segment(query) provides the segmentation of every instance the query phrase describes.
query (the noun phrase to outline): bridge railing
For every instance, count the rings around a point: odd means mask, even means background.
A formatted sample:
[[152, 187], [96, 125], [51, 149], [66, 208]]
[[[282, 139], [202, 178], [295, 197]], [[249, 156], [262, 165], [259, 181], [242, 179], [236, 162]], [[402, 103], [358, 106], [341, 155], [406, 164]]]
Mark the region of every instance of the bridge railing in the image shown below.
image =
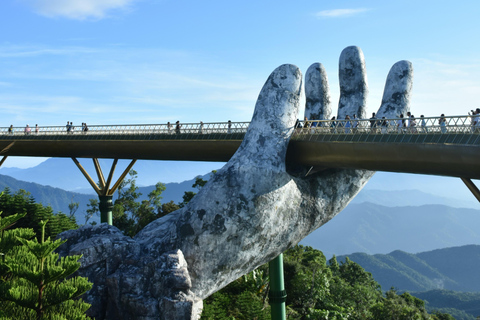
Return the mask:
[[303, 140], [310, 140], [331, 142], [340, 141], [404, 142], [419, 143], [447, 143], [480, 144], [480, 117], [470, 116], [444, 116], [438, 117], [396, 118], [321, 120], [300, 121], [297, 125], [292, 139]]
[[[470, 116], [446, 116], [444, 117], [424, 117], [397, 119], [399, 118], [383, 119], [361, 119], [317, 120], [299, 121], [299, 125], [294, 128], [293, 139], [307, 140], [311, 139], [327, 141], [369, 141], [373, 139], [384, 141], [433, 142], [431, 136], [441, 137], [436, 141], [464, 141], [468, 138], [471, 144], [480, 142], [477, 138], [480, 136], [480, 117]], [[27, 128], [23, 127], [6, 127], [0, 128], [0, 140], [21, 139], [41, 139], [110, 140], [130, 139], [155, 140], [212, 140], [216, 139], [233, 140], [242, 140], [250, 122], [226, 122], [204, 123], [200, 123], [156, 124], [119, 125], [90, 125], [87, 130], [82, 126], [44, 126]], [[478, 123], [474, 125], [477, 119]]]
[[241, 135], [240, 140], [248, 128], [249, 122], [222, 122], [220, 123], [204, 123], [154, 124], [120, 125], [100, 125], [78, 126], [50, 126], [28, 127], [6, 127], [0, 128], [0, 139], [79, 139], [83, 140], [118, 139], [130, 138], [139, 139], [160, 139], [164, 140], [177, 139], [239, 139], [238, 135]]

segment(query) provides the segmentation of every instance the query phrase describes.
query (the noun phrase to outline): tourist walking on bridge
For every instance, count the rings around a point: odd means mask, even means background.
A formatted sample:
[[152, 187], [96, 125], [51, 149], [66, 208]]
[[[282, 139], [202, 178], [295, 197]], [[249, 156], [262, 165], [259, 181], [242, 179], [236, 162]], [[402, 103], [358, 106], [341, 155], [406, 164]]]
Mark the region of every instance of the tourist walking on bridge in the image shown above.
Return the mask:
[[180, 130], [181, 126], [179, 121], [176, 121], [175, 133], [178, 134], [182, 133], [181, 132]]
[[403, 114], [400, 114], [399, 119], [397, 121], [397, 133], [402, 133], [404, 121], [404, 117]]
[[331, 133], [336, 133], [336, 121], [335, 121], [336, 119], [334, 115], [331, 119], [331, 123], [330, 125], [331, 129]]
[[349, 134], [351, 131], [351, 124], [349, 115], [346, 115], [345, 122], [345, 126], [344, 124], [345, 129], [344, 130], [346, 134]]
[[446, 133], [447, 132], [446, 123], [445, 115], [443, 114], [442, 113], [440, 119], [439, 117], [439, 122], [440, 128], [442, 133]]
[[417, 125], [414, 115], [411, 115], [410, 117], [409, 128], [411, 133], [417, 133], [416, 125]]
[[423, 133], [427, 133], [428, 131], [428, 127], [427, 129], [425, 118], [424, 120], [424, 115], [422, 115], [420, 116], [421, 120], [421, 124], [422, 130]]
[[372, 133], [376, 133], [377, 121], [376, 115], [374, 111], [372, 114], [372, 117], [370, 119], [370, 128]]
[[472, 128], [474, 133], [479, 133], [480, 131], [480, 109], [476, 109], [476, 111], [472, 114], [474, 115], [472, 124]]

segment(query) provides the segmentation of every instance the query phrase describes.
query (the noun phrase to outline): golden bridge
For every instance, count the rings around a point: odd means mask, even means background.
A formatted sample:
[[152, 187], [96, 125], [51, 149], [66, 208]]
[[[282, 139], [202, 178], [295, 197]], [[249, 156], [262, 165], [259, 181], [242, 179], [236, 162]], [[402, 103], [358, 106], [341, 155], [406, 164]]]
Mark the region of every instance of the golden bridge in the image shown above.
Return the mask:
[[[312, 120], [300, 123], [293, 130], [287, 152], [287, 164], [297, 164], [309, 168], [310, 173], [329, 168], [343, 168], [449, 176], [462, 178], [480, 202], [480, 192], [470, 179], [480, 179], [480, 126], [472, 116], [452, 116], [409, 119], [390, 119]], [[137, 159], [156, 160], [202, 161], [227, 162], [239, 147], [249, 126], [249, 122], [224, 122], [220, 123], [183, 123], [178, 126], [166, 124], [128, 125], [97, 125], [85, 127], [45, 126], [35, 128], [21, 127], [0, 128], [0, 153], [3, 157], [0, 166], [8, 156], [47, 157], [71, 157], [100, 196], [111, 196]], [[93, 180], [78, 162], [77, 158], [92, 158], [95, 165], [98, 183]], [[132, 159], [131, 163], [112, 187], [112, 178], [118, 159]], [[98, 163], [98, 158], [112, 158], [114, 162], [106, 180]]]

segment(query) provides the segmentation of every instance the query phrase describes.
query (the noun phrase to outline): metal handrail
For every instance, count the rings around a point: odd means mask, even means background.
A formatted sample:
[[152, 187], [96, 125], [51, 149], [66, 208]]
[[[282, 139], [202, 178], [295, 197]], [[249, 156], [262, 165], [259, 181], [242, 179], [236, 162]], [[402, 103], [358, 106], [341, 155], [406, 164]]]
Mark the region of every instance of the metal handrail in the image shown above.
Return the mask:
[[331, 142], [380, 142], [413, 143], [448, 143], [474, 145], [480, 143], [480, 116], [462, 116], [426, 117], [406, 118], [356, 119], [324, 120], [309, 120], [298, 123], [292, 138], [296, 140]]
[[[373, 141], [425, 143], [440, 142], [476, 144], [480, 143], [480, 116], [465, 116], [423, 117], [401, 119], [397, 118], [379, 119], [365, 119], [315, 120], [299, 121], [294, 129], [292, 139], [300, 140], [343, 141]], [[90, 125], [86, 131], [83, 126], [74, 126], [69, 129], [67, 126], [49, 126], [31, 127], [29, 131], [24, 127], [0, 127], [0, 140], [25, 139], [52, 140], [56, 139], [93, 140], [177, 140], [242, 140], [249, 126], [249, 122], [213, 122], [209, 123], [180, 123], [178, 128], [175, 123], [169, 124], [102, 125]], [[432, 140], [432, 136], [437, 136], [437, 140]], [[474, 124], [477, 119], [478, 123]]]
[[49, 126], [33, 127], [28, 130], [27, 127], [0, 127], [0, 140], [11, 139], [37, 139], [41, 140], [62, 139], [88, 140], [113, 139], [146, 139], [144, 140], [158, 139], [163, 140], [184, 139], [242, 139], [248, 127], [249, 122], [218, 122], [216, 123], [183, 123], [178, 126], [175, 124], [146, 124], [124, 125], [89, 125], [88, 127], [78, 126], [66, 127], [68, 126]]

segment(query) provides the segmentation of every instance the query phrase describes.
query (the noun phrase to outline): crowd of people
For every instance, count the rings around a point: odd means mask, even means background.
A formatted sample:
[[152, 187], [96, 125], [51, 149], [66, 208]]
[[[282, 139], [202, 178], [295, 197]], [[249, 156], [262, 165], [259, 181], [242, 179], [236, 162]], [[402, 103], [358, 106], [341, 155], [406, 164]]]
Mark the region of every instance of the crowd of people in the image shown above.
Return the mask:
[[[351, 116], [346, 114], [345, 119], [338, 119], [334, 116], [328, 121], [310, 120], [305, 116], [303, 123], [297, 119], [295, 126], [297, 132], [306, 133], [312, 133], [322, 131], [317, 129], [329, 130], [332, 133], [355, 133], [362, 129], [362, 132], [368, 131], [372, 133], [427, 133], [431, 130], [447, 133], [449, 127], [457, 126], [457, 122], [447, 123], [447, 119], [444, 114], [434, 120], [433, 118], [425, 119], [424, 114], [417, 118], [410, 112], [407, 112], [405, 116], [401, 114], [395, 119], [386, 119], [386, 117], [377, 118], [376, 113], [372, 113], [371, 117], [367, 119], [359, 119], [355, 113]], [[480, 107], [467, 113], [470, 119], [471, 132], [480, 133]], [[167, 134], [182, 134], [182, 126], [179, 121], [176, 121], [174, 125], [169, 122], [165, 125]], [[40, 128], [37, 123], [33, 129], [27, 124], [23, 130], [25, 135], [33, 134], [39, 134]], [[65, 128], [67, 134], [71, 134], [75, 132], [75, 127], [71, 121], [67, 121]], [[87, 123], [81, 123], [81, 133], [87, 133], [89, 129]], [[200, 120], [197, 133], [204, 134], [204, 123]], [[228, 120], [226, 128], [227, 133], [232, 133], [232, 121]], [[13, 134], [15, 129], [12, 124], [8, 129], [8, 134]], [[458, 124], [465, 126], [465, 123], [461, 121]]]
[[[330, 133], [357, 133], [360, 127], [372, 133], [420, 133], [428, 133], [431, 128], [437, 127], [441, 133], [447, 133], [447, 127], [452, 126], [457, 124], [447, 124], [447, 119], [444, 114], [440, 114], [437, 125], [431, 118], [428, 123], [423, 114], [417, 119], [410, 111], [405, 114], [400, 114], [397, 119], [377, 118], [376, 114], [374, 111], [369, 119], [358, 119], [355, 113], [351, 116], [346, 114], [345, 119], [341, 120], [333, 116], [329, 122], [310, 120], [306, 117], [304, 118], [303, 125], [298, 119], [295, 125], [297, 132], [307, 132], [309, 128], [311, 132], [315, 132], [317, 127], [324, 127], [328, 125]], [[471, 120], [471, 132], [480, 133], [480, 107], [475, 110], [471, 110], [468, 114]]]

